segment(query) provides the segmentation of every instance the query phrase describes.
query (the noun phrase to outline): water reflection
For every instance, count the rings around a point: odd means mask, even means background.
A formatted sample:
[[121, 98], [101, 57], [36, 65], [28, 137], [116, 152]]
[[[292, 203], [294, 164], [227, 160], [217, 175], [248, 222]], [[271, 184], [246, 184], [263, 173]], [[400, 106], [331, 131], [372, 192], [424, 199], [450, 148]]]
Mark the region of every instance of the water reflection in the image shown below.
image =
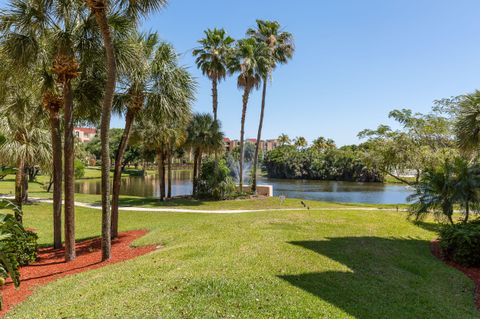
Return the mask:
[[[122, 178], [120, 193], [124, 195], [147, 197], [159, 197], [160, 195], [159, 180], [157, 175], [149, 175], [145, 176], [133, 176]], [[189, 195], [192, 191], [192, 186], [191, 182], [192, 176], [192, 172], [187, 170], [180, 170], [176, 171], [172, 171], [172, 196]], [[101, 181], [96, 179], [94, 180], [85, 180], [76, 182], [75, 187], [75, 192], [86, 194], [101, 194]]]
[[[360, 183], [328, 181], [290, 180], [262, 178], [259, 178], [259, 184], [268, 184], [273, 185], [274, 196], [284, 195], [288, 198], [300, 198], [323, 201], [336, 202], [350, 202], [365, 203], [388, 204], [397, 204], [406, 203], [406, 198], [412, 191], [409, 187], [398, 185], [387, 185], [379, 183]], [[121, 194], [126, 195], [148, 197], [159, 197], [160, 194], [157, 175], [150, 175], [143, 177], [138, 177], [134, 176], [130, 177], [122, 178], [121, 189]], [[172, 171], [172, 196], [190, 195], [192, 190], [191, 180], [193, 172], [184, 170]], [[75, 185], [77, 193], [92, 194], [100, 194], [101, 186], [100, 180], [84, 180], [78, 181]]]

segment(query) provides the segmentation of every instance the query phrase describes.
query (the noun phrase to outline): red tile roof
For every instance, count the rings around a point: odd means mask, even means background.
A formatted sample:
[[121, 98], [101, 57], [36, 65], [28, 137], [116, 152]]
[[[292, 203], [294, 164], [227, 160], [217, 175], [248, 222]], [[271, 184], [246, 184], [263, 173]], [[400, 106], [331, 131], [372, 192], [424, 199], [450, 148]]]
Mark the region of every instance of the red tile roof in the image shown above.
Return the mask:
[[74, 128], [74, 131], [79, 131], [81, 132], [90, 134], [91, 133], [95, 133], [98, 131], [94, 128]]

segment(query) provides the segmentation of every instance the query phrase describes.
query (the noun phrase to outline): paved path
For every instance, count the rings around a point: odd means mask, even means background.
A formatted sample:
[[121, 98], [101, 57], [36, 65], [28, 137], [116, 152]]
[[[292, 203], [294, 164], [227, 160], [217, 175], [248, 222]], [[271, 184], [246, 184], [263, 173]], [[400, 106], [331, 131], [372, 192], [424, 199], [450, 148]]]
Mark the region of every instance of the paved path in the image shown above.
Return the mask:
[[[305, 208], [276, 208], [256, 209], [252, 209], [210, 210], [179, 208], [168, 207], [164, 208], [150, 207], [132, 207], [124, 206], [119, 208], [119, 210], [124, 211], [151, 212], [180, 213], [216, 214], [227, 214], [250, 213], [257, 212], [280, 211], [301, 211], [308, 210]], [[311, 210], [338, 210], [361, 211], [396, 211], [396, 208], [386, 208], [364, 207], [356, 207], [354, 206], [350, 207], [325, 207], [311, 208]], [[75, 206], [101, 210], [102, 208], [100, 205], [96, 204], [77, 202], [75, 202]], [[36, 198], [30, 198], [30, 201], [42, 203], [53, 203], [53, 200]], [[1, 198], [13, 199], [13, 197], [0, 197]], [[404, 209], [399, 209], [399, 211], [407, 211]]]

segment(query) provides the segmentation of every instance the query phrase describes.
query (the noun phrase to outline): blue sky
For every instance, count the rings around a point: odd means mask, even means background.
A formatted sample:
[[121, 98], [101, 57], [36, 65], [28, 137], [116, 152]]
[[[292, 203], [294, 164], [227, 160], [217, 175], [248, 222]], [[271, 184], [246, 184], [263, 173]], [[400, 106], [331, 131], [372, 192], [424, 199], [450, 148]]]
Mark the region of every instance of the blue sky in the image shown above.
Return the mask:
[[[199, 82], [198, 97], [194, 107], [196, 111], [211, 112], [210, 84], [195, 67], [191, 52], [206, 28], [224, 27], [233, 38], [243, 38], [246, 28], [254, 26], [256, 18], [277, 20], [296, 37], [296, 54], [290, 64], [277, 68], [268, 91], [264, 136], [270, 138], [285, 132], [292, 137], [303, 135], [310, 141], [315, 137], [323, 136], [335, 139], [339, 145], [357, 143], [356, 133], [365, 128], [373, 128], [382, 123], [390, 123], [387, 116], [390, 109], [407, 107], [419, 112], [428, 112], [434, 99], [457, 95], [480, 88], [480, 22], [478, 15], [480, 8], [479, 0], [337, 0], [333, 1], [315, 0], [288, 1], [284, 0], [246, 0], [242, 1], [210, 0], [199, 1], [187, 0], [171, 0], [167, 8], [149, 17], [142, 25], [143, 30], [157, 30], [163, 39], [173, 44], [182, 55], [182, 63], [188, 66]], [[229, 78], [219, 86], [219, 114], [226, 136], [238, 138], [240, 129], [241, 95], [234, 78]], [[260, 92], [254, 92], [250, 101], [246, 123], [246, 137], [255, 137], [259, 118]], [[121, 119], [114, 119], [112, 125], [117, 127], [123, 124]]]

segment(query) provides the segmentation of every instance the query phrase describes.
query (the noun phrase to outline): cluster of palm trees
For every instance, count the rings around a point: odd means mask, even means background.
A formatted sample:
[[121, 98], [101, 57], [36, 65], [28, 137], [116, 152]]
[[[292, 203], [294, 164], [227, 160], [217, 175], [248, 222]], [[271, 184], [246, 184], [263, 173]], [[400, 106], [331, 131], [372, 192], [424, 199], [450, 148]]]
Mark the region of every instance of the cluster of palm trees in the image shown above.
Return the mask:
[[[166, 0], [119, 1], [93, 0], [80, 1], [64, 0], [15, 0], [0, 14], [1, 54], [2, 63], [0, 92], [1, 122], [2, 134], [6, 141], [0, 147], [2, 161], [16, 162], [17, 170], [15, 193], [17, 204], [21, 205], [26, 166], [41, 163], [52, 170], [54, 193], [53, 217], [54, 221], [54, 247], [61, 248], [61, 216], [63, 195], [65, 223], [65, 259], [69, 261], [75, 259], [74, 163], [75, 156], [73, 127], [78, 123], [89, 123], [100, 126], [102, 150], [102, 260], [108, 260], [111, 255], [111, 237], [116, 235], [116, 220], [112, 226], [110, 203], [110, 154], [108, 133], [117, 84], [123, 80], [135, 77], [128, 92], [123, 92], [116, 103], [119, 107], [126, 106], [132, 119], [145, 97], [149, 87], [155, 85], [156, 70], [151, 72], [141, 61], [149, 60], [155, 36], [141, 36], [137, 30], [138, 20], [165, 6]], [[152, 103], [162, 104], [164, 97], [159, 98], [151, 97]], [[117, 152], [117, 159], [123, 156], [122, 147]], [[114, 204], [118, 199], [118, 192], [114, 193]], [[128, 140], [128, 128], [124, 140]], [[43, 140], [50, 135], [50, 141]], [[114, 184], [120, 178], [117, 174]], [[157, 69], [163, 66], [156, 66], [151, 69]], [[133, 119], [126, 122], [131, 125]]]
[[212, 107], [215, 121], [217, 121], [218, 109], [218, 84], [229, 75], [237, 74], [237, 86], [243, 90], [242, 101], [242, 110], [240, 136], [240, 156], [239, 189], [243, 190], [244, 135], [245, 119], [251, 90], [262, 88], [262, 101], [252, 175], [252, 191], [256, 193], [256, 175], [260, 143], [263, 125], [266, 97], [267, 83], [277, 65], [286, 63], [292, 58], [294, 51], [293, 37], [291, 33], [282, 31], [280, 24], [275, 21], [257, 20], [256, 27], [248, 29], [246, 33], [247, 38], [236, 41], [225, 33], [225, 29], [209, 29], [205, 31], [205, 37], [199, 41], [200, 47], [194, 50], [193, 54], [196, 58], [197, 67], [212, 81]]

